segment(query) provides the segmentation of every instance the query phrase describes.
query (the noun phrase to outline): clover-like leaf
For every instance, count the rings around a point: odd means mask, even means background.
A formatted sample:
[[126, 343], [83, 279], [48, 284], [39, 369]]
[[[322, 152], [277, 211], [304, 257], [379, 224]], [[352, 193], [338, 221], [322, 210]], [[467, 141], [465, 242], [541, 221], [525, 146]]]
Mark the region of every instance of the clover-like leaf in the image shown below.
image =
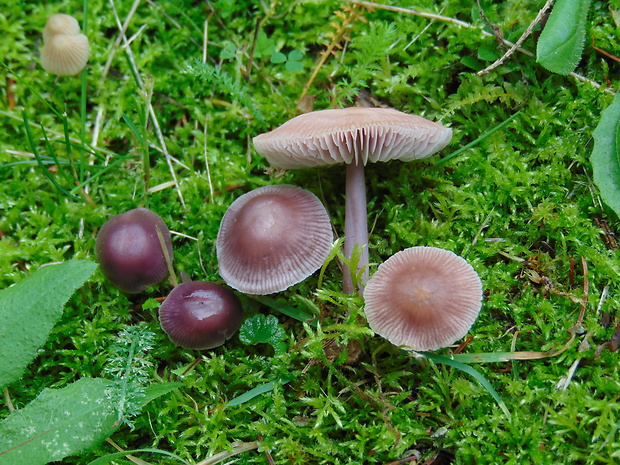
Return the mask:
[[267, 315], [257, 314], [245, 320], [240, 329], [239, 334], [239, 338], [244, 344], [251, 345], [261, 343], [268, 343], [273, 347], [275, 355], [279, 355], [286, 352], [287, 347], [284, 341], [286, 337], [285, 330], [274, 315]]

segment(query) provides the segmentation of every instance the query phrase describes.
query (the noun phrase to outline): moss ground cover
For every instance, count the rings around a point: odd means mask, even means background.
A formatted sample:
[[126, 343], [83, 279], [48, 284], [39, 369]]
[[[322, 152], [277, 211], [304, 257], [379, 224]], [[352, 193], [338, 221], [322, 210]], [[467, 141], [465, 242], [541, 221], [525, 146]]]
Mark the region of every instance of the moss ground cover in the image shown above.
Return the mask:
[[[158, 212], [173, 232], [175, 267], [195, 279], [220, 282], [214, 248], [219, 223], [228, 206], [244, 192], [269, 184], [292, 184], [311, 190], [325, 203], [337, 232], [344, 230], [344, 170], [340, 167], [283, 172], [271, 169], [252, 149], [251, 139], [307, 109], [335, 108], [366, 100], [449, 124], [454, 133], [453, 144], [440, 155], [420, 162], [377, 164], [367, 170], [371, 270], [399, 250], [419, 244], [446, 248], [465, 257], [481, 275], [485, 294], [482, 312], [461, 352], [558, 352], [574, 336], [571, 344], [555, 357], [474, 365], [500, 394], [512, 416], [509, 420], [483, 387], [458, 369], [413, 357], [372, 334], [363, 321], [363, 299], [340, 293], [341, 275], [335, 259], [318, 275], [265, 300], [240, 295], [248, 318], [265, 315], [278, 331], [272, 342], [237, 336], [218, 349], [201, 352], [174, 347], [159, 326], [155, 298], [165, 296], [172, 287], [166, 283], [130, 297], [113, 288], [98, 271], [70, 300], [59, 323], [21, 381], [6, 388], [0, 419], [9, 415], [9, 400], [19, 410], [46, 388], [62, 388], [83, 377], [107, 377], [118, 334], [137, 324], [155, 334], [141, 378], [146, 385], [179, 381], [183, 386], [151, 402], [110, 438], [123, 449], [158, 448], [195, 464], [224, 452], [239, 451], [236, 463], [328, 464], [407, 463], [488, 463], [611, 464], [620, 461], [620, 372], [617, 353], [608, 346], [618, 323], [619, 253], [615, 237], [619, 218], [602, 203], [591, 177], [592, 132], [618, 85], [618, 4], [595, 1], [588, 12], [586, 45], [576, 72], [592, 82], [551, 73], [519, 51], [487, 75], [476, 74], [506, 51], [489, 32], [500, 30], [506, 40], [516, 41], [543, 5], [530, 1], [480, 2], [391, 2], [395, 6], [436, 13], [472, 26], [344, 2], [165, 1], [132, 3], [70, 0], [58, 2], [4, 2], [0, 14], [4, 35], [0, 48], [3, 64], [0, 112], [0, 290], [20, 281], [44, 264], [74, 259], [93, 260], [96, 232], [110, 216], [142, 205]], [[70, 12], [82, 22], [84, 10], [92, 54], [85, 75], [57, 79], [40, 68], [41, 31], [49, 14]], [[519, 112], [510, 124], [443, 164], [436, 161]], [[85, 464], [116, 450], [104, 442], [83, 455], [66, 458], [63, 463]], [[268, 383], [271, 390], [241, 403], [230, 401]], [[179, 463], [175, 458], [142, 455], [150, 463]], [[522, 47], [535, 51], [539, 26]], [[126, 39], [118, 41], [119, 27], [128, 19]], [[38, 164], [23, 121], [25, 116], [39, 159]], [[301, 313], [312, 315], [306, 323], [290, 316]]]

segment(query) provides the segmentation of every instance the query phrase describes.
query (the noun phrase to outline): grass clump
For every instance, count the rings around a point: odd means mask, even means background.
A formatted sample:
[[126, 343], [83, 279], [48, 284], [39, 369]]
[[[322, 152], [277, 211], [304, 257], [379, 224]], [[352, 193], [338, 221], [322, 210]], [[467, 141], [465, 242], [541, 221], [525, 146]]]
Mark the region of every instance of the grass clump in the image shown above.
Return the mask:
[[[0, 288], [5, 289], [50, 262], [93, 258], [96, 233], [109, 216], [143, 205], [160, 214], [174, 234], [175, 266], [194, 279], [220, 282], [214, 244], [222, 214], [240, 194], [275, 182], [298, 185], [315, 192], [327, 207], [337, 232], [344, 230], [343, 173], [340, 167], [282, 172], [270, 168], [253, 150], [250, 139], [307, 109], [335, 108], [365, 101], [417, 114], [453, 127], [455, 151], [517, 114], [507, 125], [445, 162], [436, 163], [443, 155], [419, 162], [378, 164], [367, 170], [371, 273], [393, 253], [413, 245], [441, 246], [465, 257], [480, 274], [485, 290], [483, 309], [464, 346], [438, 352], [444, 356], [519, 352], [557, 354], [553, 357], [473, 365], [500, 395], [512, 417], [508, 418], [482, 385], [453, 367], [412, 356], [370, 333], [363, 318], [363, 299], [342, 294], [337, 259], [311, 278], [278, 295], [261, 298], [242, 297], [248, 319], [269, 321], [269, 333], [247, 345], [235, 337], [218, 349], [200, 352], [174, 347], [159, 326], [154, 298], [166, 295], [172, 286], [164, 284], [144, 294], [127, 296], [108, 285], [100, 271], [70, 299], [58, 324], [21, 380], [4, 391], [16, 409], [24, 408], [46, 388], [62, 389], [84, 377], [109, 377], [118, 336], [137, 326], [152, 336], [137, 386], [151, 402], [115, 412], [119, 427], [110, 439], [123, 450], [159, 448], [193, 464], [218, 456], [241, 463], [362, 464], [441, 457], [445, 463], [616, 463], [620, 446], [617, 424], [619, 365], [613, 339], [616, 330], [620, 271], [617, 242], [618, 216], [600, 200], [589, 159], [593, 146], [592, 132], [617, 87], [616, 11], [594, 3], [589, 9], [585, 48], [574, 72], [603, 87], [568, 76], [552, 74], [520, 51], [486, 75], [476, 74], [507, 50], [499, 42], [497, 25], [505, 40], [516, 41], [538, 13], [536, 2], [465, 3], [420, 1], [414, 9], [443, 16], [426, 18], [388, 8], [411, 8], [407, 3], [369, 8], [350, 2], [141, 2], [134, 14], [130, 3], [70, 0], [55, 4], [36, 2], [9, 5], [0, 16], [5, 32], [0, 110]], [[41, 71], [37, 54], [46, 17], [61, 10], [79, 17], [86, 11], [91, 54], [83, 89], [81, 77], [56, 78]], [[62, 462], [84, 464], [116, 451], [107, 442]], [[153, 463], [180, 463], [175, 457], [138, 455]], [[126, 39], [119, 41], [116, 17], [128, 24]], [[538, 26], [522, 47], [535, 51]], [[165, 383], [171, 390], [157, 397], [148, 390]], [[10, 415], [8, 402], [0, 407], [0, 419]], [[248, 398], [241, 397], [256, 388], [265, 393]]]

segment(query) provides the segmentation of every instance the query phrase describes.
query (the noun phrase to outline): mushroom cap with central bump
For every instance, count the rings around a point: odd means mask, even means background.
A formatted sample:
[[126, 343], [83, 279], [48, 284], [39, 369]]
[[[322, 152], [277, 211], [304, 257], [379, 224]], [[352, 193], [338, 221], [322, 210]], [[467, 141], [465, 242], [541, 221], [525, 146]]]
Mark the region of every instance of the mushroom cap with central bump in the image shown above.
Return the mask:
[[160, 324], [174, 344], [190, 349], [210, 349], [221, 345], [235, 333], [241, 325], [243, 313], [241, 303], [235, 294], [219, 285], [202, 281], [194, 281], [181, 284], [174, 288], [160, 307], [159, 312]]
[[275, 167], [290, 169], [343, 163], [348, 164], [355, 162], [362, 165], [381, 161], [385, 162], [394, 159], [409, 161], [429, 156], [445, 147], [452, 138], [452, 129], [419, 116], [407, 114], [394, 109], [354, 107], [353, 108], [321, 110], [300, 115], [288, 121], [270, 132], [256, 136], [253, 140], [255, 149]]
[[233, 288], [248, 294], [268, 294], [281, 291], [307, 278], [323, 264], [331, 249], [333, 235], [328, 214], [319, 199], [311, 192], [289, 185], [278, 185], [259, 188], [240, 196], [228, 209], [222, 220], [217, 239], [217, 253], [220, 275]]
[[450, 251], [433, 247], [413, 247], [396, 253], [381, 265], [369, 281], [364, 291], [366, 317], [372, 330], [396, 345], [403, 345], [415, 350], [433, 350], [451, 345], [467, 333], [479, 314], [482, 298], [482, 287], [480, 279], [472, 266], [462, 258]]

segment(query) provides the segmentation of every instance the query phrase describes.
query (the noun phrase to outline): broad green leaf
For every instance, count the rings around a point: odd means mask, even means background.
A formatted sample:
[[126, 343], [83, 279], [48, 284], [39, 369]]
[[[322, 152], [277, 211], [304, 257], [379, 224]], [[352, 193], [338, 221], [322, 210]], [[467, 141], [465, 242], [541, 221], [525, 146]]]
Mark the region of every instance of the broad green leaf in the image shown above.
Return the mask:
[[60, 460], [67, 456], [76, 454], [94, 447], [115, 431], [116, 412], [107, 397], [106, 390], [111, 382], [98, 378], [83, 378], [67, 387], [60, 389], [46, 389], [33, 401], [25, 407], [15, 411], [0, 423], [0, 465], [37, 465]]
[[548, 70], [559, 74], [566, 75], [573, 71], [580, 60], [584, 45], [586, 30], [585, 26], [590, 0], [558, 0], [555, 5], [543, 30], [539, 37], [537, 45], [537, 61]]
[[60, 264], [42, 267], [27, 278], [0, 293], [0, 374], [0, 388], [19, 379], [27, 366], [36, 356], [37, 351], [45, 342], [51, 330], [62, 314], [63, 307], [69, 298], [95, 271], [97, 264], [89, 261], [73, 260]]
[[261, 343], [268, 343], [273, 347], [275, 355], [279, 355], [286, 352], [287, 345], [284, 341], [286, 334], [282, 326], [274, 315], [268, 315], [256, 314], [244, 321], [239, 331], [239, 338], [243, 344], [251, 345]]
[[616, 94], [613, 103], [603, 111], [598, 125], [593, 133], [594, 141], [594, 146], [590, 159], [593, 169], [593, 179], [600, 191], [601, 196], [603, 200], [616, 214], [620, 216], [620, 146], [618, 142], [620, 127], [620, 94]]

